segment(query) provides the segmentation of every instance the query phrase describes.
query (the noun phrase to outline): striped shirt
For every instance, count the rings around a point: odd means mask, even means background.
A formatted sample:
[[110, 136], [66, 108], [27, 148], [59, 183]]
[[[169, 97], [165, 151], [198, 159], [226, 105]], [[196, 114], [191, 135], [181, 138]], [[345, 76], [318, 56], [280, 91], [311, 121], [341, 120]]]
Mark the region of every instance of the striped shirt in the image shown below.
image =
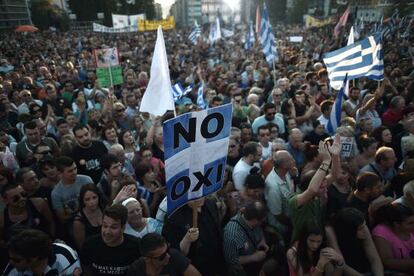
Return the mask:
[[231, 219], [227, 224], [224, 229], [224, 238], [223, 242], [224, 256], [226, 262], [229, 266], [240, 265], [239, 261], [239, 257], [242, 256], [250, 255], [256, 252], [258, 245], [263, 238], [263, 233], [261, 227], [252, 228], [248, 226], [243, 217], [239, 214]]
[[[51, 276], [55, 276], [72, 275], [76, 269], [81, 267], [77, 253], [73, 249], [68, 246], [64, 244], [58, 243], [54, 243], [52, 250], [52, 257], [49, 257], [47, 265], [44, 270], [44, 275]], [[30, 276], [34, 274], [30, 271], [18, 271], [10, 262], [4, 271], [3, 275], [8, 276]]]

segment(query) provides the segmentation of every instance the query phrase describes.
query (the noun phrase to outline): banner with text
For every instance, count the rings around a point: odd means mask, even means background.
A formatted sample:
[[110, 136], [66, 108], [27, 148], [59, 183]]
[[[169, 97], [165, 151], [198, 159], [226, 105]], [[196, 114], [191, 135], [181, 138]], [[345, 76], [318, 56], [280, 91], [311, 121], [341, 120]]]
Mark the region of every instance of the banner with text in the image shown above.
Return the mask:
[[138, 31], [153, 31], [158, 29], [158, 25], [159, 27], [161, 25], [163, 30], [170, 30], [175, 28], [175, 20], [173, 16], [171, 16], [164, 20], [138, 20]]
[[118, 28], [108, 27], [97, 23], [93, 23], [93, 32], [110, 33], [124, 33], [133, 32], [137, 32], [138, 29], [136, 25], [127, 26], [127, 27]]
[[317, 18], [309, 15], [305, 15], [305, 24], [306, 28], [317, 28], [325, 26], [334, 23], [334, 17], [330, 17], [322, 19]]
[[180, 207], [184, 205], [189, 201], [206, 196], [222, 188], [228, 150], [232, 113], [232, 105], [228, 104], [221, 106], [201, 111], [184, 114], [167, 121], [163, 124], [164, 147], [165, 165], [167, 189], [167, 206], [168, 214], [170, 214]]

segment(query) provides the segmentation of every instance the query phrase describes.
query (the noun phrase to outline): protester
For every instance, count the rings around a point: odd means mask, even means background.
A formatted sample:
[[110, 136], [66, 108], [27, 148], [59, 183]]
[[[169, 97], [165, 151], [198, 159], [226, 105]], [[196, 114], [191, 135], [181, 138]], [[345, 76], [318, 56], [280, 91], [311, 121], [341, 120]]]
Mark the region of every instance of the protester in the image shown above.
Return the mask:
[[267, 214], [266, 206], [262, 202], [254, 201], [249, 204], [241, 210], [241, 213], [232, 218], [224, 228], [224, 237], [223, 243], [224, 255], [226, 263], [229, 268], [229, 275], [257, 275], [259, 272], [266, 257], [266, 254], [270, 247], [266, 243], [261, 229], [261, 225], [265, 219]]
[[107, 208], [104, 210], [100, 235], [90, 237], [89, 239], [84, 242], [81, 252], [81, 261], [84, 275], [125, 275], [130, 265], [141, 256], [139, 245], [140, 240], [136, 238], [123, 233], [126, 225], [128, 213], [126, 207], [117, 204]]
[[11, 239], [9, 245], [9, 250], [10, 262], [3, 274], [8, 276], [24, 274], [25, 275], [73, 275], [77, 276], [81, 274], [80, 264], [77, 253], [67, 245], [59, 243], [53, 243], [48, 236], [41, 231], [37, 230], [24, 230]]
[[[258, 253], [254, 275], [285, 275], [289, 266], [297, 274], [327, 275], [333, 273], [352, 275], [367, 273], [382, 275], [381, 258], [387, 270], [412, 273], [397, 257], [389, 254], [387, 241], [377, 242], [379, 257], [365, 227], [376, 227], [378, 210], [391, 201], [413, 209], [414, 147], [414, 111], [413, 34], [408, 9], [401, 9], [388, 19], [389, 9], [384, 8], [384, 22], [369, 22], [353, 16], [332, 34], [332, 25], [308, 28], [301, 25], [277, 24], [273, 26], [278, 55], [274, 63], [263, 51], [263, 44], [258, 40], [247, 48], [244, 18], [234, 29], [225, 17], [219, 18], [223, 37], [212, 44], [207, 39], [209, 24], [200, 24], [200, 37], [194, 42], [188, 39], [190, 30], [178, 27], [163, 33], [170, 79], [165, 83], [180, 84], [184, 92], [166, 114], [151, 114], [170, 97], [158, 97], [145, 113], [141, 108], [152, 82], [165, 74], [154, 73], [151, 68], [156, 32], [107, 33], [49, 30], [32, 33], [2, 32], [0, 38], [0, 186], [4, 191], [0, 205], [0, 223], [4, 231], [0, 235], [0, 270], [10, 259], [5, 245], [26, 228], [39, 229], [53, 238], [57, 237], [78, 250], [84, 269], [75, 273], [125, 274], [132, 263], [136, 264], [128, 274], [153, 273], [221, 275], [234, 269], [252, 247], [245, 237], [228, 245], [222, 238], [223, 229], [238, 228], [232, 218], [243, 220], [244, 211], [253, 201], [268, 208], [264, 221], [254, 223], [254, 232], [266, 241], [269, 248], [263, 261], [263, 252]], [[191, 185], [182, 200], [203, 196], [215, 187], [214, 179], [223, 179], [223, 187], [202, 200], [188, 203], [171, 214], [167, 214], [171, 200], [171, 182], [166, 182], [166, 175], [175, 169], [184, 159], [171, 161], [170, 142], [188, 140], [186, 136], [171, 137], [163, 127], [167, 120], [182, 114], [181, 122], [199, 116], [188, 112], [205, 109], [208, 115], [227, 102], [232, 106], [231, 125], [227, 126], [230, 135], [226, 165], [216, 172], [200, 158], [190, 160]], [[382, 50], [377, 56], [382, 63], [374, 70], [375, 74], [384, 71], [384, 76], [365, 76], [349, 80], [348, 98], [339, 105], [339, 94], [329, 62], [323, 61], [327, 53], [345, 47], [350, 26], [354, 26], [355, 42], [382, 30], [381, 47], [362, 48], [367, 54], [373, 49]], [[122, 84], [105, 85], [94, 54], [116, 45], [119, 64], [111, 80]], [[398, 236], [398, 240], [407, 241], [410, 217], [404, 213], [378, 223]], [[323, 244], [310, 249], [306, 242], [312, 231], [300, 236], [308, 220], [328, 229], [326, 237], [331, 250]], [[182, 151], [193, 151], [201, 142], [207, 146], [200, 156], [214, 156], [209, 147], [220, 141], [199, 136], [200, 127], [196, 124], [196, 142]], [[104, 215], [106, 197], [120, 209], [123, 201], [130, 214]], [[137, 241], [123, 231], [143, 237], [150, 231], [148, 246], [141, 259]], [[324, 152], [334, 133], [341, 142], [340, 151], [329, 152], [330, 158]], [[193, 225], [191, 206], [198, 210], [198, 223]], [[177, 250], [167, 249], [165, 241], [155, 233], [160, 233]], [[186, 183], [176, 186], [178, 192], [187, 191]], [[217, 120], [210, 120], [208, 131], [214, 128]], [[352, 206], [364, 213], [344, 211]], [[313, 259], [299, 256], [304, 249]], [[292, 42], [291, 37], [302, 37], [302, 42]], [[337, 78], [345, 77], [345, 71], [337, 71]], [[316, 238], [323, 241], [325, 236], [321, 231]], [[192, 126], [183, 124], [183, 130], [188, 131]], [[103, 187], [105, 196], [95, 190]], [[344, 266], [339, 261], [338, 254], [343, 256]], [[338, 14], [346, 6], [338, 5]], [[233, 29], [231, 37], [224, 29]], [[225, 240], [235, 238], [225, 233]], [[101, 228], [101, 235], [92, 237]], [[202, 188], [192, 191], [199, 183]], [[163, 93], [171, 89], [157, 89]]]

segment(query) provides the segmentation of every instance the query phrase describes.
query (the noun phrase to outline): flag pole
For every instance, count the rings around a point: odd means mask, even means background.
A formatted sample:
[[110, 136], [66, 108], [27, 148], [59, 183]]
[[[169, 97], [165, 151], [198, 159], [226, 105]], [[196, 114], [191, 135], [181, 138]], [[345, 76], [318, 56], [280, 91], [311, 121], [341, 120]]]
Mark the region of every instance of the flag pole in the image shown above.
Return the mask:
[[193, 228], [197, 228], [198, 224], [198, 213], [197, 206], [193, 206], [192, 209], [192, 226]]

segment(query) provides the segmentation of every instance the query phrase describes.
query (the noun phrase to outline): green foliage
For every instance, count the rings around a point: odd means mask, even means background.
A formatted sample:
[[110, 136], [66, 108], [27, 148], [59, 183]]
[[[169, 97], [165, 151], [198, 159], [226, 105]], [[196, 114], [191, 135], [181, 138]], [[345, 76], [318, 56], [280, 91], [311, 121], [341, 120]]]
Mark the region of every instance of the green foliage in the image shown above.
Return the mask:
[[155, 9], [154, 0], [135, 0], [135, 4], [129, 4], [124, 0], [69, 0], [69, 6], [71, 10], [77, 17], [77, 21], [93, 21], [97, 19], [97, 13], [104, 12], [104, 24], [108, 26], [112, 26], [112, 13], [129, 15], [145, 13], [148, 19], [153, 19], [155, 15]]
[[281, 22], [281, 21], [285, 22], [286, 18], [286, 8], [287, 0], [267, 0], [266, 2], [267, 8], [268, 6], [270, 20], [273, 26], [277, 23], [275, 22]]
[[31, 15], [33, 23], [38, 28], [43, 30], [47, 29], [52, 26], [61, 30], [67, 30], [69, 25], [69, 20], [66, 14], [58, 7], [52, 4], [52, 0], [36, 0], [32, 1], [31, 8]]
[[288, 23], [302, 23], [303, 21], [303, 16], [306, 12], [307, 5], [307, 1], [305, 0], [295, 0], [293, 6], [293, 7], [288, 10]]

